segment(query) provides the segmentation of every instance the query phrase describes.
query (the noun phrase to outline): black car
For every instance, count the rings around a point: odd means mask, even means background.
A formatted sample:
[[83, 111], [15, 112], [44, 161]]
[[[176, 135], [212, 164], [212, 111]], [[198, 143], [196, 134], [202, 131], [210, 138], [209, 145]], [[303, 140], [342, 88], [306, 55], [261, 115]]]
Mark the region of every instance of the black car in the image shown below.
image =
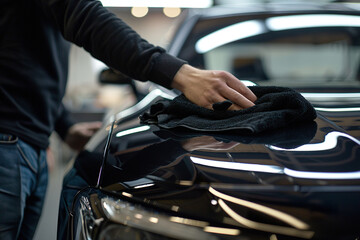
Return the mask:
[[149, 111], [150, 106], [161, 100], [171, 100], [180, 93], [156, 86], [137, 104], [104, 120], [104, 126], [91, 140], [84, 151], [78, 154], [69, 173], [65, 177], [60, 206], [58, 234], [59, 239], [140, 239], [145, 240], [182, 239], [205, 240], [218, 239], [360, 239], [360, 25], [359, 11], [350, 4], [319, 4], [303, 3], [216, 7], [210, 9], [190, 11], [178, 30], [169, 48], [169, 52], [186, 60], [192, 65], [203, 68], [228, 70], [249, 85], [289, 87], [301, 93], [317, 109], [317, 118], [313, 121], [302, 122], [255, 134], [234, 131], [212, 132], [201, 132], [182, 128], [166, 129], [156, 125], [140, 123], [139, 116]]

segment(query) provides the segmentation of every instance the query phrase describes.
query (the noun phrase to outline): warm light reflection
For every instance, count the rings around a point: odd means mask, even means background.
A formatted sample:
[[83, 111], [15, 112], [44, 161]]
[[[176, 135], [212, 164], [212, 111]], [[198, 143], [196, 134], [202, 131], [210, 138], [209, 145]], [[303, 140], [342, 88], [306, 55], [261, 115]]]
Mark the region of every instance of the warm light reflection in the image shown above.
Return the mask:
[[177, 183], [180, 185], [187, 186], [192, 186], [193, 185], [193, 181], [187, 180], [181, 180]]
[[257, 230], [275, 233], [304, 238], [310, 239], [314, 235], [313, 231], [300, 230], [293, 228], [275, 225], [256, 222], [248, 219], [242, 216], [234, 211], [221, 199], [220, 198], [219, 203], [220, 207], [231, 217], [236, 221], [242, 225], [249, 228]]
[[118, 132], [116, 135], [116, 137], [121, 137], [132, 134], [146, 131], [150, 129], [150, 126], [145, 125], [143, 126], [142, 126], [126, 130]]
[[224, 228], [208, 226], [204, 228], [205, 233], [206, 232], [218, 234], [231, 235], [238, 235], [240, 234], [240, 230], [236, 229]]
[[[110, 125], [106, 126], [105, 131], [110, 131], [110, 130], [112, 127], [111, 123]], [[117, 126], [116, 123], [113, 127], [114, 130]]]
[[131, 14], [136, 17], [139, 18], [146, 16], [149, 10], [148, 7], [133, 7], [131, 10]]
[[272, 17], [266, 20], [266, 24], [269, 29], [273, 31], [285, 30], [301, 28], [324, 27], [360, 27], [360, 17], [358, 16], [343, 15], [333, 14], [309, 14], [305, 15], [300, 15], [286, 16]]
[[180, 208], [179, 206], [173, 205], [171, 208], [172, 211], [178, 212]]
[[207, 222], [201, 221], [185, 218], [172, 216], [171, 218], [170, 216], [170, 221], [172, 222], [184, 224], [198, 227], [205, 227], [209, 225], [209, 223]]
[[274, 234], [273, 233], [270, 237], [270, 240], [278, 240], [277, 236]]
[[307, 224], [300, 220], [288, 214], [269, 207], [268, 207], [242, 199], [227, 195], [218, 191], [211, 187], [209, 187], [209, 192], [218, 197], [225, 200], [254, 210], [266, 214], [282, 221], [298, 229], [300, 229], [304, 230], [309, 228], [308, 224]]
[[242, 39], [261, 34], [265, 32], [264, 26], [261, 21], [257, 20], [251, 20], [234, 24], [221, 29], [209, 34], [198, 40], [195, 46], [196, 51], [201, 54], [209, 51], [220, 46]]
[[213, 0], [170, 0], [172, 1], [166, 0], [135, 0], [137, 1], [129, 0], [101, 0], [102, 4], [106, 7], [145, 7], [143, 6], [150, 7], [170, 7], [191, 8], [207, 8], [212, 6], [213, 4]]
[[155, 223], [155, 224], [159, 222], [159, 219], [155, 217], [150, 217], [149, 220], [149, 222]]
[[331, 132], [326, 135], [323, 142], [319, 143], [306, 144], [293, 149], [286, 149], [270, 145], [267, 146], [272, 150], [281, 151], [303, 152], [314, 151], [324, 151], [328, 150], [333, 149], [337, 146], [338, 140], [336, 140], [340, 137], [344, 137], [349, 139], [360, 145], [360, 141], [357, 139], [345, 133], [334, 131], [335, 132]]
[[138, 219], [142, 219], [143, 217], [143, 215], [138, 213], [133, 216]]
[[164, 15], [170, 18], [174, 18], [179, 16], [181, 12], [181, 9], [179, 8], [163, 8], [163, 11]]
[[126, 192], [122, 192], [122, 195], [127, 197], [131, 198], [134, 196], [131, 194]]
[[246, 163], [231, 162], [223, 161], [210, 160], [196, 157], [190, 156], [191, 161], [197, 164], [212, 167], [227, 169], [237, 170], [252, 171], [256, 172], [275, 173], [283, 173], [283, 171], [281, 167], [273, 165], [252, 164]]

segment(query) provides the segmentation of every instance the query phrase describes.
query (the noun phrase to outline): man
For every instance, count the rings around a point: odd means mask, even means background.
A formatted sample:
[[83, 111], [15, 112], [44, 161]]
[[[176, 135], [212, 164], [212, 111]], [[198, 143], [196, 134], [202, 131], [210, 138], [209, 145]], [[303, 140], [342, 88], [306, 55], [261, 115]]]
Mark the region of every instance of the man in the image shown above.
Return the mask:
[[123, 22], [104, 8], [98, 0], [0, 0], [1, 5], [0, 12], [0, 208], [2, 212], [0, 216], [0, 239], [32, 239], [40, 216], [47, 184], [46, 150], [49, 136], [54, 129], [72, 147], [79, 150], [98, 127], [88, 123], [73, 124], [61, 102], [65, 91], [68, 66], [69, 41], [82, 47], [110, 67], [141, 81], [149, 80], [168, 88], [176, 88], [184, 93], [189, 100], [203, 107], [211, 108], [212, 104], [229, 99], [234, 103], [231, 109], [239, 109], [252, 106], [257, 97], [237, 79], [227, 72], [202, 70], [191, 67], [183, 61], [167, 54], [162, 48], [153, 46], [143, 39]]

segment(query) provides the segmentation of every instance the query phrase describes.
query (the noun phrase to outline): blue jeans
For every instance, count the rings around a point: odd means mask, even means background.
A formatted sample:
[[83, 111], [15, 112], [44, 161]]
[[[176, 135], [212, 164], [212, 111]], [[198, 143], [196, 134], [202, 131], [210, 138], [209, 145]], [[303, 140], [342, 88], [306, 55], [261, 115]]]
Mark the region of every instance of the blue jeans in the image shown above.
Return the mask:
[[59, 210], [58, 218], [57, 239], [59, 240], [70, 239], [70, 232], [69, 225], [70, 223], [69, 212], [74, 209], [71, 209], [74, 199], [75, 195], [82, 189], [90, 185], [80, 176], [78, 174], [76, 169], [72, 168], [65, 176], [63, 181], [63, 185], [61, 194]]
[[46, 192], [48, 177], [48, 173], [46, 159], [46, 150], [37, 150], [28, 144], [19, 139], [15, 136], [0, 133], [0, 224], [0, 240], [15, 239], [32, 239], [36, 229], [37, 224], [40, 218]]

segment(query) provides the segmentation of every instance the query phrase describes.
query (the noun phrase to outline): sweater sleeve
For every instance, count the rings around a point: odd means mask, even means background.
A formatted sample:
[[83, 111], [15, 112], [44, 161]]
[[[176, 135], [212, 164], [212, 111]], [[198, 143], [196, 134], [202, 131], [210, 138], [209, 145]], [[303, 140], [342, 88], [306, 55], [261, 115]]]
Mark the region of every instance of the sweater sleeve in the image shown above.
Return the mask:
[[110, 67], [120, 71], [133, 78], [141, 81], [145, 81], [149, 80], [165, 87], [170, 88], [173, 79], [178, 70], [186, 62], [168, 54], [163, 48], [150, 44], [119, 18], [102, 6], [101, 2], [97, 0], [32, 0], [37, 3], [61, 32], [65, 39], [72, 42], [88, 51], [92, 56], [102, 61]]
[[70, 114], [63, 104], [62, 103], [59, 109], [59, 113], [55, 123], [55, 130], [61, 138], [63, 140], [64, 140], [69, 129], [75, 122], [70, 116]]

